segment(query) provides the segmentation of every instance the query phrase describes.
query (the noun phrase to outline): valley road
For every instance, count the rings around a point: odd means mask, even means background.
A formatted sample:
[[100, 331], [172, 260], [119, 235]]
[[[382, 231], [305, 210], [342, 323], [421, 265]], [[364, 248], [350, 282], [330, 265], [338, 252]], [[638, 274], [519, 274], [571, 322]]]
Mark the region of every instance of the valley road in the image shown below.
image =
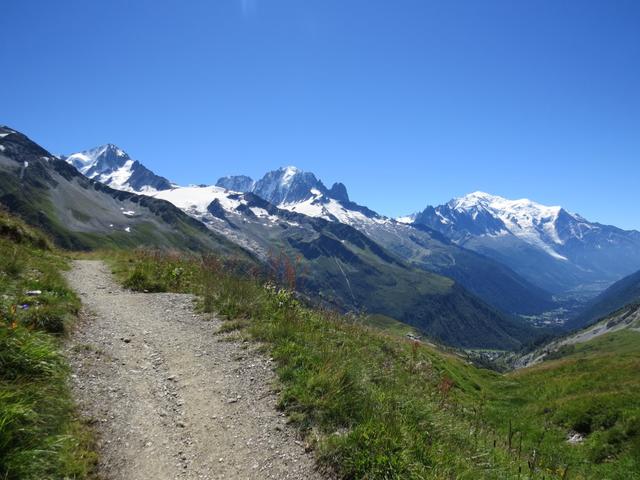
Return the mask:
[[315, 469], [312, 456], [276, 407], [276, 395], [272, 392], [275, 378], [271, 359], [257, 352], [255, 344], [233, 340], [224, 335], [214, 335], [222, 323], [213, 316], [194, 313], [192, 296], [172, 293], [153, 294], [131, 293], [116, 284], [107, 266], [100, 261], [75, 261], [66, 277], [83, 302], [82, 318], [68, 345], [67, 353], [73, 369], [72, 386], [82, 414], [92, 422], [97, 432], [100, 457], [99, 474], [108, 480], [239, 479], [298, 479], [313, 480], [323, 478]]

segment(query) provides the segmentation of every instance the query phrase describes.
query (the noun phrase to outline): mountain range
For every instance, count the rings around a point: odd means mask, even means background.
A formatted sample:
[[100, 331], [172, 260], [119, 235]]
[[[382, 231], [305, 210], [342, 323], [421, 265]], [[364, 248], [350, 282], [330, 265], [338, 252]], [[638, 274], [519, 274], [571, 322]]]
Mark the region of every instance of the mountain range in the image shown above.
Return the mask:
[[[273, 229], [268, 236], [257, 232], [256, 224], [266, 227], [291, 213], [298, 213], [297, 222], [305, 223], [314, 218], [350, 226], [409, 264], [426, 271], [447, 276], [486, 302], [504, 312], [521, 315], [535, 315], [558, 308], [557, 300], [569, 298], [588, 302], [614, 282], [640, 268], [640, 233], [592, 222], [559, 206], [545, 206], [527, 199], [511, 200], [481, 192], [475, 192], [436, 207], [428, 207], [419, 213], [396, 219], [389, 218], [352, 201], [344, 184], [336, 182], [329, 188], [312, 173], [290, 166], [268, 172], [258, 181], [244, 175], [222, 177], [212, 186], [180, 187], [153, 173], [116, 146], [108, 145], [67, 156], [69, 162], [85, 161], [80, 165], [91, 177], [100, 179], [115, 188], [143, 193], [167, 200], [206, 224], [210, 228], [264, 258], [275, 242]], [[260, 211], [251, 222], [232, 222], [228, 219], [239, 212], [241, 216], [256, 213], [237, 204], [238, 194], [253, 195], [267, 201], [271, 207], [269, 216]], [[141, 176], [112, 173], [133, 171], [133, 165], [144, 171], [148, 180], [140, 182]]]
[[180, 246], [194, 250], [204, 250], [211, 249], [247, 258], [251, 255], [223, 237], [219, 236], [171, 204], [149, 197], [114, 189], [86, 177], [68, 163], [59, 159], [21, 133], [7, 127], [0, 126], [0, 204], [33, 225], [42, 229], [52, 236], [61, 247], [78, 250], [85, 250], [103, 247], [135, 247], [144, 243], [162, 247]]
[[529, 326], [519, 315], [537, 315], [558, 307], [555, 296], [575, 290], [598, 292], [633, 269], [640, 270], [640, 234], [590, 222], [559, 207], [546, 207], [527, 200], [512, 201], [478, 192], [408, 217], [393, 220], [351, 200], [345, 185], [336, 182], [329, 189], [312, 173], [288, 166], [268, 172], [259, 181], [243, 175], [223, 177], [213, 185], [180, 186], [148, 169], [113, 143], [61, 157], [54, 156], [17, 131], [4, 126], [0, 131], [0, 202], [29, 221], [45, 229], [65, 248], [153, 246], [185, 248], [196, 251], [224, 251], [270, 268], [283, 258], [290, 258], [298, 276], [299, 289], [315, 301], [328, 307], [386, 316], [408, 324], [442, 342], [469, 348], [515, 348], [543, 333]]
[[[79, 156], [60, 159], [15, 130], [3, 126], [0, 130], [0, 203], [17, 215], [48, 232], [60, 246], [73, 249], [109, 247], [129, 248], [140, 246], [171, 248], [239, 257], [269, 273], [278, 273], [283, 258], [290, 259], [298, 275], [298, 288], [310, 301], [327, 307], [388, 317], [411, 325], [440, 342], [467, 348], [517, 348], [537, 333], [524, 323], [505, 314], [483, 301], [449, 278], [414, 267], [349, 225], [281, 209], [252, 193], [231, 192], [219, 187], [179, 187], [153, 192], [150, 184], [138, 186], [146, 195], [130, 192], [135, 187], [120, 175], [103, 176], [102, 180], [124, 189], [116, 190], [82, 174], [70, 163]], [[114, 164], [96, 155], [96, 163], [86, 162], [80, 166], [93, 175], [106, 175], [95, 166], [101, 162], [111, 173], [133, 164], [126, 154], [119, 154], [117, 148], [98, 149], [118, 161]], [[172, 203], [164, 199], [172, 195]]]
[[[351, 226], [390, 252], [420, 269], [450, 277], [486, 302], [505, 312], [519, 314], [535, 314], [553, 308], [551, 294], [531, 283], [506, 266], [487, 257], [460, 247], [436, 231], [417, 224], [409, 225], [381, 215], [350, 200], [346, 187], [338, 182], [328, 189], [312, 172], [305, 172], [290, 166], [271, 171], [256, 181], [247, 176], [233, 176], [220, 178], [214, 186], [197, 186], [181, 187], [174, 185], [168, 190], [156, 191], [152, 185], [135, 185], [123, 180], [124, 176], [104, 178], [111, 187], [144, 193], [167, 200], [206, 224], [213, 230], [230, 238], [264, 258], [272, 248], [276, 237], [282, 233], [269, 228], [290, 213], [299, 213], [297, 224], [309, 222], [312, 217]], [[278, 208], [269, 215], [259, 212], [248, 221], [240, 222], [230, 220], [237, 216], [239, 206], [241, 218], [254, 212], [238, 204], [238, 193], [256, 195]], [[100, 156], [94, 156], [91, 152], [108, 151], [104, 146], [67, 156], [67, 161], [77, 158], [93, 158], [93, 163], [82, 165], [95, 176], [108, 174], [116, 168]], [[129, 155], [120, 155], [122, 165], [126, 165]], [[267, 234], [258, 231], [258, 225], [268, 228]], [[109, 168], [103, 172], [99, 165], [105, 165]]]
[[571, 292], [581, 292], [598, 293], [615, 281], [640, 269], [640, 232], [623, 230], [616, 227], [592, 222], [559, 206], [545, 206], [526, 199], [511, 200], [481, 192], [476, 192], [435, 207], [430, 206], [421, 212], [410, 217], [408, 221], [437, 230], [456, 244], [490, 257], [506, 265], [539, 287], [556, 294]]

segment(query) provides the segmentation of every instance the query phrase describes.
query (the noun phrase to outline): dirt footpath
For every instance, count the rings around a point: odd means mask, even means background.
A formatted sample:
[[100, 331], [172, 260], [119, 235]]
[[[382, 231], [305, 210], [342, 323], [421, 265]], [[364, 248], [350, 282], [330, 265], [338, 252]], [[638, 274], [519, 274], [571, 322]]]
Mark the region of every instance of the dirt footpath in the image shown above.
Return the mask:
[[100, 261], [77, 261], [68, 275], [69, 284], [79, 293], [83, 303], [82, 319], [68, 346], [68, 354], [73, 370], [73, 389], [83, 414], [93, 422], [99, 436], [100, 476], [112, 480], [213, 479], [298, 479], [313, 480], [323, 478], [315, 469], [312, 457], [276, 407], [273, 366], [269, 359], [255, 351], [255, 344], [234, 342], [222, 335], [213, 335], [222, 323], [214, 317], [193, 313], [193, 296], [180, 294], [139, 294], [124, 290], [115, 283], [108, 268]]

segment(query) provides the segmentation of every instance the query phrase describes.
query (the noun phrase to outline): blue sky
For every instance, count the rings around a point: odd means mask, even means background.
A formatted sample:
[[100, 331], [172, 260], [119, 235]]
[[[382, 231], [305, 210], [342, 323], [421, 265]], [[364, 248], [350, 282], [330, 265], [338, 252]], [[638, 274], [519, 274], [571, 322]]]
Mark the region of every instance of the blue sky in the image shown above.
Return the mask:
[[108, 142], [115, 143], [159, 173], [181, 183], [211, 183], [226, 174], [248, 174], [255, 177], [278, 166], [292, 164], [315, 173], [327, 183], [344, 181], [353, 199], [387, 215], [402, 215], [474, 190], [562, 205], [594, 220], [640, 230], [640, 2], [633, 0], [572, 1], [284, 0], [192, 0], [4, 1], [1, 12], [0, 122], [19, 129], [55, 153], [68, 153]]

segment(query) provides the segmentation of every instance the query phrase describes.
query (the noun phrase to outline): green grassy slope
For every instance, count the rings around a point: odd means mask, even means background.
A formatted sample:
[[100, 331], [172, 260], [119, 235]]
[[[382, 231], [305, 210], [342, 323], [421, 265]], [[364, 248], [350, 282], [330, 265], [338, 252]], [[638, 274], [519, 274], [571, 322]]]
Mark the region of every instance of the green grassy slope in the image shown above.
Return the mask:
[[[354, 306], [363, 312], [381, 314], [401, 321], [445, 343], [458, 346], [513, 349], [521, 345], [521, 340], [533, 334], [525, 326], [511, 321], [445, 277], [428, 273], [390, 260], [381, 259], [366, 245], [359, 245], [334, 235], [329, 231], [323, 231], [318, 239], [296, 244], [297, 250], [306, 253], [301, 265], [299, 278], [304, 291], [313, 292], [326, 302], [349, 310]], [[317, 250], [318, 254], [308, 252]]]
[[[529, 439], [544, 438], [539, 449], [543, 455], [562, 457], [577, 472], [583, 472], [587, 478], [616, 478], [623, 479], [640, 478], [640, 374], [640, 331], [625, 329], [597, 337], [587, 342], [566, 347], [553, 355], [555, 359], [511, 373], [492, 387], [490, 415], [495, 423], [503, 423], [506, 418], [512, 419], [513, 427], [522, 431]], [[585, 436], [584, 441], [574, 446], [565, 442], [570, 431]]]
[[[66, 286], [59, 272], [67, 266], [65, 260], [52, 249], [49, 240], [0, 210], [0, 479], [38, 480], [88, 477], [95, 461], [95, 454], [91, 452], [91, 437], [83, 425], [76, 419], [67, 385], [68, 367], [59, 352], [59, 338], [73, 321], [79, 304], [78, 299]], [[25, 291], [41, 290], [39, 295], [28, 296]]]
[[[447, 353], [429, 345], [402, 339], [362, 325], [364, 321], [304, 307], [288, 291], [260, 283], [259, 279], [233, 275], [221, 260], [136, 255], [128, 257], [121, 253], [112, 259], [116, 273], [129, 287], [191, 291], [201, 295], [204, 310], [218, 312], [228, 319], [223, 331], [238, 331], [239, 339], [248, 336], [263, 342], [277, 363], [281, 386], [280, 406], [314, 446], [321, 464], [335, 469], [342, 478], [393, 479], [513, 479], [640, 479], [638, 456], [638, 409], [640, 405], [637, 332], [629, 330], [629, 336], [606, 337], [580, 346], [566, 357], [506, 375], [476, 368], [454, 353]], [[572, 446], [565, 440], [573, 431], [585, 434], [584, 442]]]

